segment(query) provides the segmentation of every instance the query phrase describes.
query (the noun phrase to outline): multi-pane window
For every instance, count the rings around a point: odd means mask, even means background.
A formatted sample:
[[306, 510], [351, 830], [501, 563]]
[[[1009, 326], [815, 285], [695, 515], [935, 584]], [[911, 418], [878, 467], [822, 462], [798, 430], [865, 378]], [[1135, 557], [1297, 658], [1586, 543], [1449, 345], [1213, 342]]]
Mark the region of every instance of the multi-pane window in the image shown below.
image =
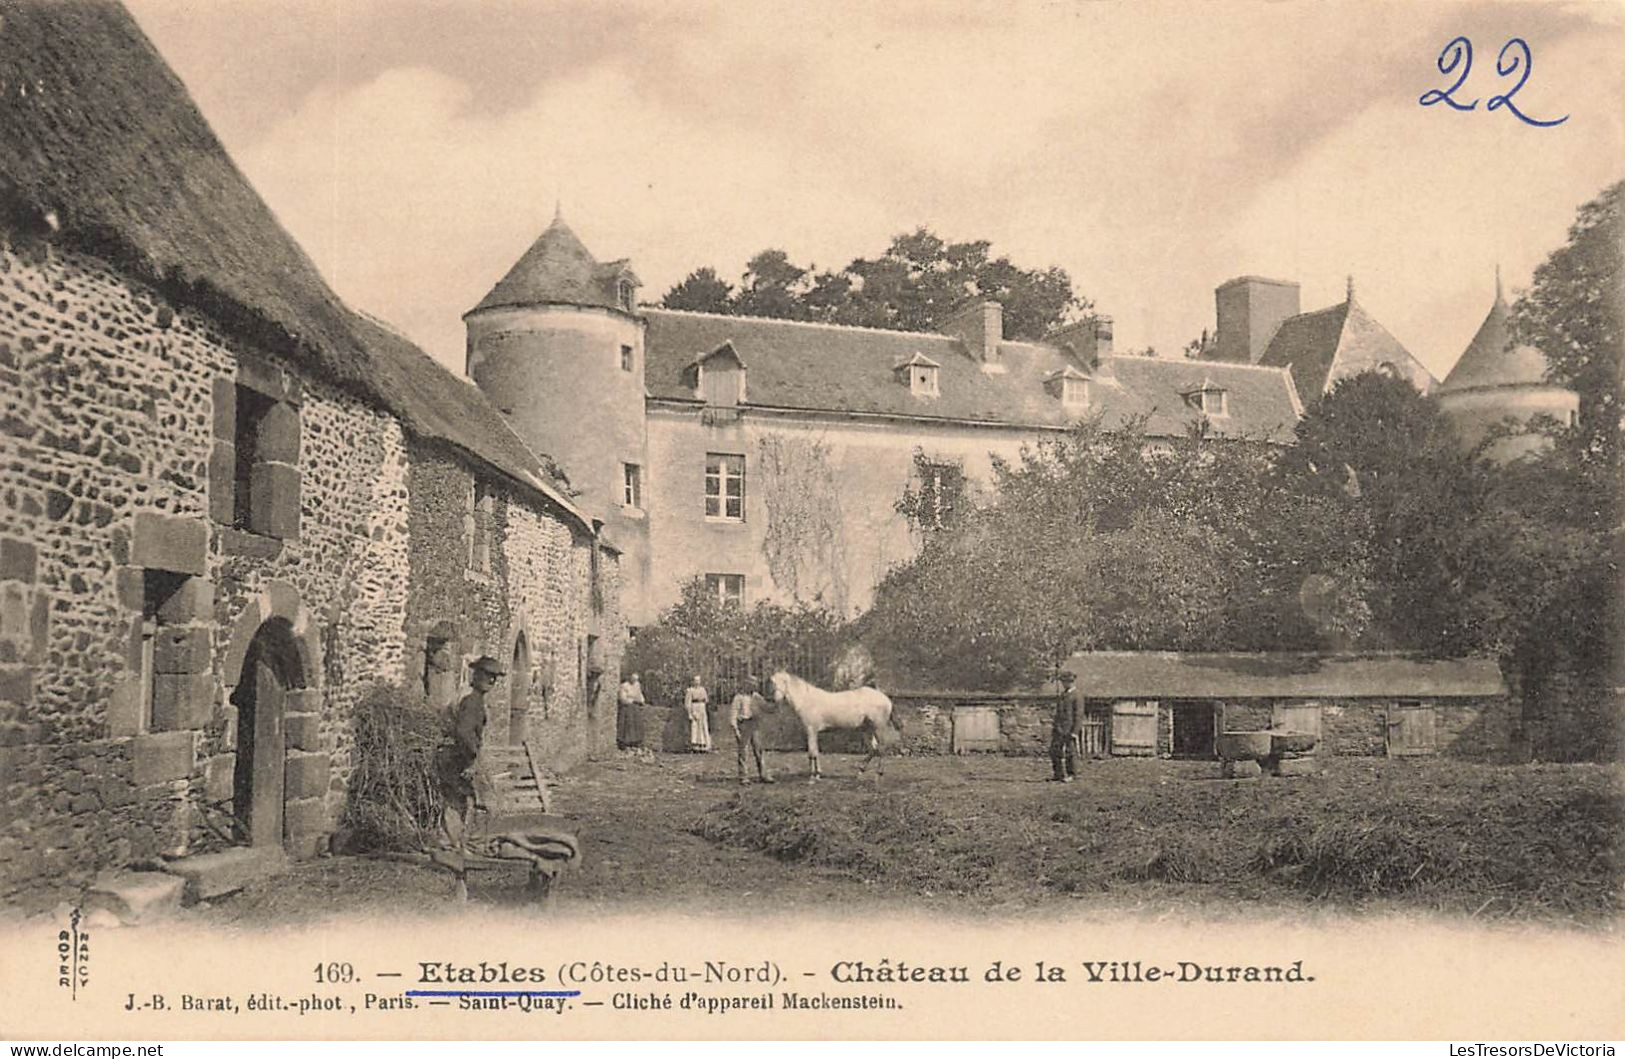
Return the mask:
[[720, 605], [727, 607], [743, 607], [744, 585], [744, 576], [740, 574], [719, 574], [705, 574], [705, 583], [708, 592], [714, 594]]
[[1062, 399], [1064, 405], [1087, 405], [1089, 401], [1089, 382], [1084, 378], [1062, 378]]
[[745, 456], [734, 454], [708, 453], [705, 476], [705, 514], [706, 518], [733, 521], [744, 521], [745, 475]]
[[919, 518], [922, 525], [929, 528], [940, 528], [951, 523], [963, 498], [965, 486], [964, 470], [958, 462], [919, 459], [916, 463], [920, 479]]
[[626, 462], [623, 466], [623, 505], [628, 508], [642, 510], [642, 498], [641, 466]]
[[621, 370], [628, 372], [632, 372], [634, 367], [634, 350], [632, 346], [624, 344], [620, 346], [620, 362]]
[[1203, 413], [1210, 416], [1223, 416], [1227, 415], [1226, 391], [1219, 389], [1207, 389], [1200, 392], [1198, 396], [1200, 408]]

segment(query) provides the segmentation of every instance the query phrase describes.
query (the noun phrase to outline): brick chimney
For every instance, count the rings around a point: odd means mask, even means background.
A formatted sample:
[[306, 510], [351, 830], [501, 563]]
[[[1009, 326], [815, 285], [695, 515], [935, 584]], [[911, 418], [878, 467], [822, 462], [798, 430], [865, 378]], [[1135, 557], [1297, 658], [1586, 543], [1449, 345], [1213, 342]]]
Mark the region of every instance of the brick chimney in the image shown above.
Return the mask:
[[990, 299], [970, 302], [938, 325], [939, 332], [962, 340], [974, 357], [986, 364], [999, 364], [999, 345], [1003, 338], [1003, 309], [999, 302]]
[[1112, 316], [1097, 314], [1078, 322], [1055, 329], [1045, 335], [1044, 339], [1046, 343], [1060, 347], [1069, 346], [1085, 367], [1093, 368], [1102, 358], [1113, 355], [1113, 321]]
[[1217, 323], [1213, 346], [1207, 359], [1257, 364], [1281, 323], [1300, 312], [1300, 292], [1298, 283], [1253, 276], [1244, 276], [1231, 279], [1217, 287], [1215, 293]]

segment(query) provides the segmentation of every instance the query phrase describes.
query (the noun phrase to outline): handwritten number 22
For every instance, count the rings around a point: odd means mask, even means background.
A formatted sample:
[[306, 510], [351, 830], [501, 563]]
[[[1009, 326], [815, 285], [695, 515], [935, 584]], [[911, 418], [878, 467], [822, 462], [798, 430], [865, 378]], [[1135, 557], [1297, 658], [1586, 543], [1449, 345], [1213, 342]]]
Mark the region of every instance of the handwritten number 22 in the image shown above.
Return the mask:
[[[1512, 98], [1522, 87], [1532, 73], [1532, 53], [1527, 43], [1522, 38], [1511, 38], [1502, 48], [1497, 59], [1497, 73], [1504, 77], [1520, 72], [1518, 82], [1504, 93], [1490, 98], [1485, 106], [1488, 112], [1504, 107], [1523, 123], [1538, 127], [1550, 127], [1567, 122], [1569, 115], [1547, 121], [1531, 117], [1520, 110]], [[1479, 101], [1475, 98], [1471, 103], [1462, 103], [1452, 95], [1466, 82], [1472, 63], [1472, 44], [1466, 36], [1458, 36], [1446, 44], [1437, 61], [1440, 72], [1448, 75], [1460, 65], [1461, 73], [1448, 88], [1428, 90], [1419, 97], [1420, 106], [1431, 106], [1441, 102], [1458, 111], [1475, 110]]]

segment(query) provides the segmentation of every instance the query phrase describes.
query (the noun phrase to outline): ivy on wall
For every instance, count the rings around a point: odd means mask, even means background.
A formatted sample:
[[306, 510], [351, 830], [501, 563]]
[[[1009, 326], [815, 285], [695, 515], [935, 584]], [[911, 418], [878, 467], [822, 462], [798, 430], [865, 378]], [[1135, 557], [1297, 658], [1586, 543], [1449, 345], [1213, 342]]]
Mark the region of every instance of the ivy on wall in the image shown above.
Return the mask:
[[758, 469], [767, 524], [762, 539], [763, 553], [775, 584], [797, 601], [819, 602], [841, 615], [847, 613], [849, 592], [841, 501], [829, 446], [820, 439], [808, 439], [768, 432], [759, 438]]

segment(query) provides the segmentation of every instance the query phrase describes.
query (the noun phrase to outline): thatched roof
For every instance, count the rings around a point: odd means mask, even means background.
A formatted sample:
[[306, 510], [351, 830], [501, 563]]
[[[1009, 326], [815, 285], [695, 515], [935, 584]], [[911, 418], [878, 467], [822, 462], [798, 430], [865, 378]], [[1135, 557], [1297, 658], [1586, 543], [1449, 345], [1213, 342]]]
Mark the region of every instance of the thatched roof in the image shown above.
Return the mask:
[[4, 5], [0, 32], [0, 190], [13, 220], [38, 219], [58, 242], [110, 260], [287, 355], [322, 368], [340, 382], [355, 385], [364, 382], [367, 364], [348, 325], [346, 310], [233, 163], [183, 87], [122, 6], [97, 0], [25, 0]]
[[234, 337], [259, 345], [386, 408], [418, 435], [450, 444], [556, 501], [583, 526], [590, 528], [484, 396], [397, 334], [346, 307], [236, 167], [176, 76], [121, 5], [101, 0], [11, 0], [0, 6], [0, 223], [8, 237], [32, 236], [97, 256], [163, 291], [172, 301], [204, 311]]

